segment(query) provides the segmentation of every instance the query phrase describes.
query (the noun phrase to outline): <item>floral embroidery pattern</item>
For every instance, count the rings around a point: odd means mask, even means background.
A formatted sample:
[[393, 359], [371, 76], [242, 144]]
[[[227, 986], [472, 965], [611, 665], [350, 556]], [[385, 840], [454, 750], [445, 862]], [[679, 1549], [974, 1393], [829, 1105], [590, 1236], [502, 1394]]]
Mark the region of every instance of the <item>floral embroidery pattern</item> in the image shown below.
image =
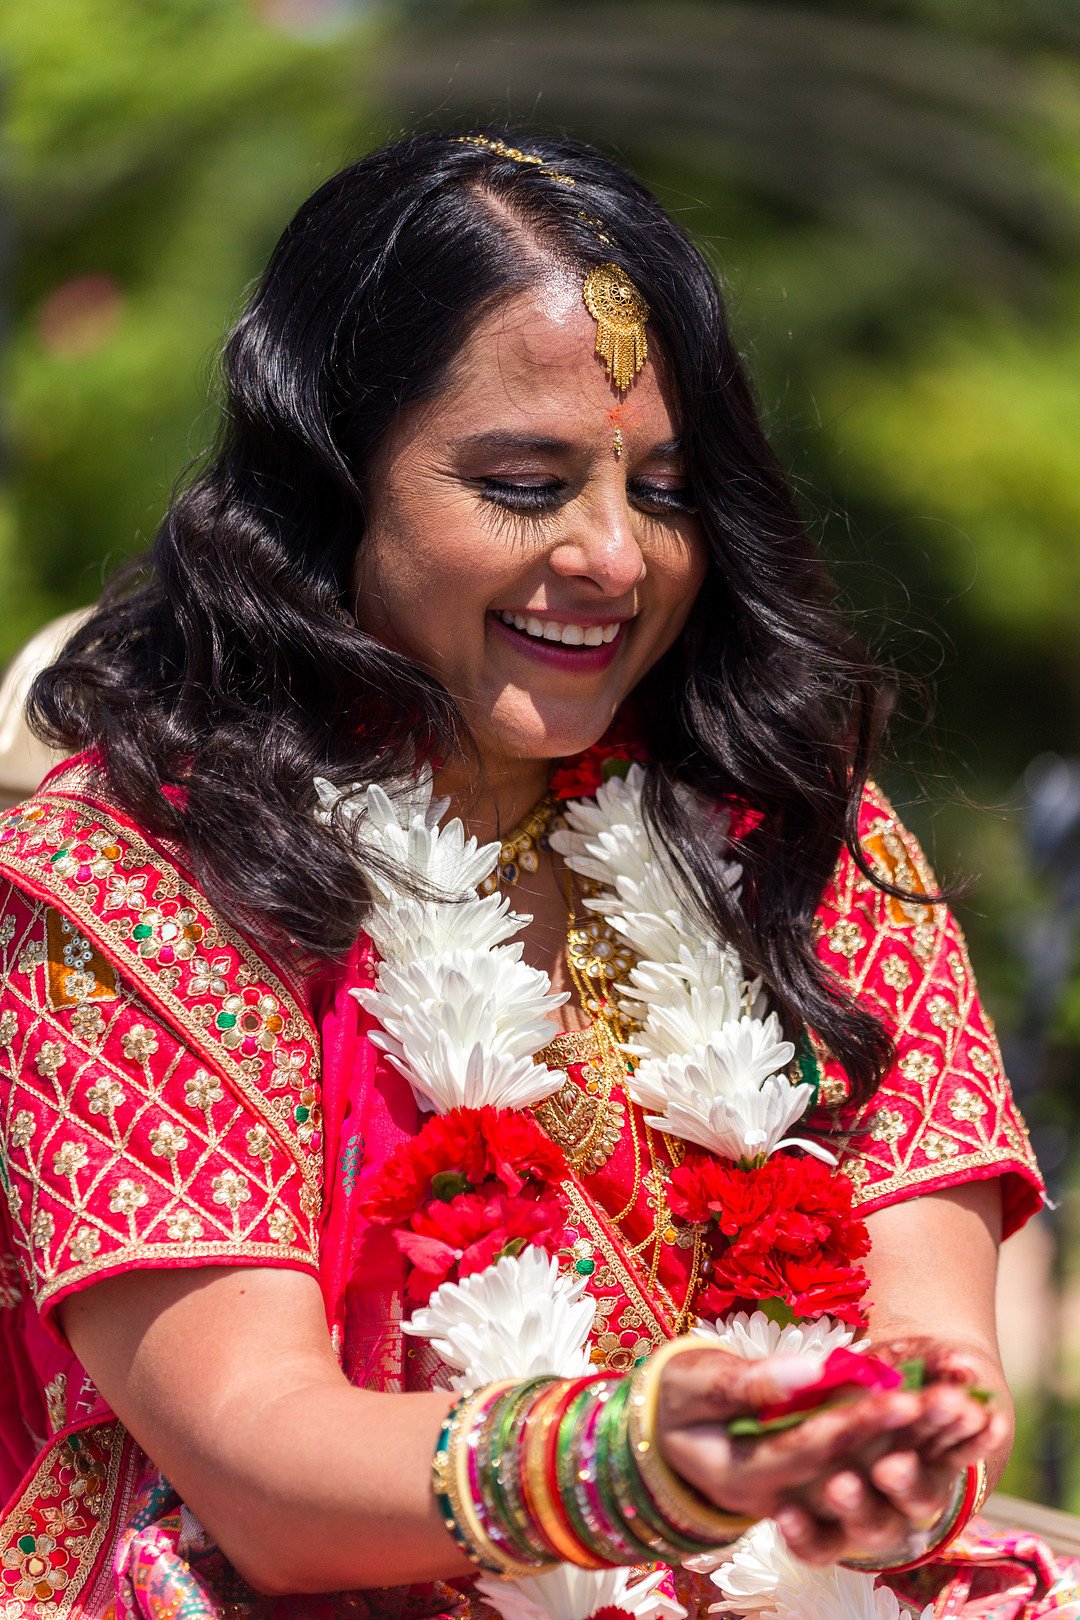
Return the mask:
[[[280, 981], [247, 958], [248, 945], [189, 901], [179, 874], [130, 832], [106, 828], [101, 813], [58, 795], [52, 813], [0, 815], [0, 884], [0, 916], [9, 919], [0, 953], [0, 1086], [10, 1097], [0, 1117], [11, 1178], [9, 1209], [0, 1207], [0, 1246], [23, 1251], [32, 1293], [40, 1306], [79, 1278], [146, 1261], [157, 1252], [254, 1260], [285, 1255], [304, 1268], [315, 1266], [321, 1183], [314, 1127], [304, 1143], [292, 1110], [270, 1110], [271, 1078], [295, 1091], [310, 1087], [309, 1110], [318, 1104], [318, 1061], [302, 1008]], [[104, 949], [121, 964], [112, 1001], [104, 1009], [86, 999], [62, 1006], [47, 996], [45, 919], [51, 914], [74, 955]], [[175, 1030], [140, 997], [140, 979], [174, 1012]], [[214, 1023], [219, 1011], [237, 1010], [232, 1049]], [[191, 1014], [196, 1004], [209, 1014], [204, 1038]], [[21, 889], [23, 876], [47, 892], [32, 900]], [[235, 1091], [213, 1069], [214, 1062], [237, 1074]], [[85, 866], [80, 878], [58, 850]], [[277, 1048], [288, 1026], [289, 1046]], [[69, 976], [82, 968], [63, 962]], [[109, 833], [90, 845], [90, 833]]]
[[237, 1050], [249, 1057], [259, 1051], [269, 1052], [274, 1049], [285, 1022], [272, 995], [261, 993], [256, 986], [248, 986], [242, 993], [227, 996], [214, 1021], [223, 1045], [230, 1050]]
[[140, 912], [137, 922], [131, 931], [131, 937], [137, 944], [139, 957], [155, 960], [167, 966], [175, 962], [190, 959], [205, 930], [196, 920], [197, 914], [190, 906], [164, 905], [160, 907], [149, 907]]
[[125, 1095], [123, 1087], [116, 1081], [110, 1078], [101, 1078], [87, 1088], [87, 1105], [91, 1113], [111, 1115], [124, 1100]]
[[[897, 1064], [864, 1108], [844, 1102], [820, 1123], [839, 1134], [845, 1149], [841, 1167], [856, 1181], [862, 1205], [874, 1207], [922, 1190], [954, 1184], [990, 1167], [1018, 1171], [1004, 1182], [1008, 1230], [1037, 1204], [1038, 1173], [1033, 1154], [1011, 1098], [990, 1024], [978, 1000], [960, 928], [945, 908], [885, 895], [869, 882], [845, 853], [820, 914], [819, 952], [847, 989], [882, 1018], [897, 1042]], [[876, 790], [868, 791], [861, 817], [861, 840], [880, 876], [923, 895], [937, 888], [915, 840], [900, 825], [887, 802]], [[828, 942], [849, 937], [844, 930], [857, 919], [866, 948], [848, 957]], [[829, 1082], [843, 1079], [839, 1065], [829, 1059], [821, 1096], [830, 1104]]]

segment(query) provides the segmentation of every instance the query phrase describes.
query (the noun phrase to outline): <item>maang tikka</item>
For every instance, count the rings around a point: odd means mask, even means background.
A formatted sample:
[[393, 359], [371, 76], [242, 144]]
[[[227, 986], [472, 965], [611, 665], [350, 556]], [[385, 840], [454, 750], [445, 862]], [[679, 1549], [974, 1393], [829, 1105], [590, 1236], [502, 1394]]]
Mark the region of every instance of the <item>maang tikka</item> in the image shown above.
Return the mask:
[[590, 269], [585, 277], [582, 290], [585, 305], [597, 324], [595, 352], [600, 357], [615, 388], [621, 394], [628, 390], [644, 366], [648, 355], [646, 323], [649, 313], [647, 306], [628, 275], [616, 263], [606, 262]]

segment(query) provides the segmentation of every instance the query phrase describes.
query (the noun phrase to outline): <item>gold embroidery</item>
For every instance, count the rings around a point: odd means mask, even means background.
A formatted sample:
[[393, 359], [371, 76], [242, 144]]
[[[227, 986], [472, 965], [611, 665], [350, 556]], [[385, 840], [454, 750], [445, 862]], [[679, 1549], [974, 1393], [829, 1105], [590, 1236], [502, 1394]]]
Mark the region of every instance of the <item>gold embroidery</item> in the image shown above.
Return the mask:
[[[319, 1057], [308, 1019], [280, 971], [260, 961], [259, 986], [247, 982], [236, 1007], [208, 1006], [202, 1022], [194, 1016], [193, 997], [172, 974], [144, 965], [152, 959], [166, 966], [193, 958], [196, 944], [230, 948], [238, 954], [238, 979], [251, 949], [244, 938], [221, 919], [209, 919], [205, 927], [196, 921], [201, 897], [192, 892], [188, 902], [183, 878], [159, 852], [101, 808], [78, 799], [78, 789], [100, 786], [86, 767], [73, 767], [56, 790], [1, 819], [0, 863], [39, 886], [59, 887], [64, 910], [91, 940], [99, 937], [129, 959], [134, 979], [151, 987], [179, 1028], [203, 1053], [212, 1044], [215, 1056], [234, 1074], [241, 1091], [292, 1154], [306, 1186], [309, 1204], [318, 1206], [322, 1187], [321, 1149], [312, 1133], [302, 1140], [292, 1114], [271, 1111], [259, 1084], [261, 1071], [244, 1060], [275, 1047], [279, 1038], [307, 1041], [305, 1083], [313, 1086], [318, 1080]], [[49, 843], [74, 815], [95, 826], [92, 838], [79, 845], [80, 833], [66, 838], [58, 852]], [[145, 905], [145, 873], [111, 871], [121, 858], [127, 865], [155, 867], [153, 904]], [[29, 973], [45, 958], [44, 940], [27, 944], [20, 959], [20, 970]], [[96, 902], [91, 887], [108, 879], [107, 901]], [[123, 903], [137, 897], [140, 909], [125, 916]], [[27, 836], [21, 848], [11, 841], [22, 833]]]
[[116, 1000], [116, 971], [108, 961], [64, 914], [50, 906], [45, 913], [47, 959], [47, 999], [52, 1008], [75, 1007], [87, 1002]]
[[49, 1423], [51, 1432], [56, 1433], [65, 1427], [67, 1419], [67, 1374], [61, 1371], [45, 1385], [44, 1392]]
[[625, 1124], [625, 1108], [612, 1097], [613, 1086], [625, 1075], [625, 1060], [605, 1048], [595, 1024], [582, 1032], [568, 1032], [556, 1037], [534, 1060], [560, 1070], [573, 1063], [583, 1063], [584, 1090], [570, 1077], [555, 1095], [536, 1106], [533, 1112], [542, 1129], [565, 1151], [572, 1168], [578, 1173], [594, 1173], [608, 1161], [617, 1144]]
[[51, 1445], [0, 1523], [0, 1612], [45, 1620], [72, 1620], [84, 1611], [85, 1587], [100, 1557], [102, 1546], [111, 1524], [111, 1505], [117, 1497], [125, 1455], [133, 1468], [136, 1453], [120, 1423], [101, 1424]]
[[[848, 992], [873, 1004], [874, 973], [896, 996], [890, 1005], [877, 1002], [891, 1023], [900, 1055], [895, 1075], [886, 1078], [869, 1104], [842, 1117], [843, 1168], [856, 1184], [858, 1201], [887, 1202], [943, 1180], [956, 1183], [1013, 1160], [1036, 1171], [1029, 1143], [1012, 1124], [1010, 1096], [989, 1020], [980, 1009], [962, 935], [944, 908], [891, 900], [867, 887], [843, 864], [834, 904], [841, 918], [856, 912], [866, 926], [869, 949], [845, 967], [842, 979]], [[915, 840], [902, 828], [876, 790], [871, 790], [870, 827], [862, 842], [880, 875], [924, 895], [937, 887]]]
[[[267, 1157], [251, 1158], [246, 1151], [247, 1132], [266, 1128], [205, 1069], [189, 1070], [184, 1086], [176, 1067], [192, 1063], [180, 1037], [163, 1025], [137, 1021], [155, 1017], [128, 980], [118, 980], [116, 1002], [68, 1010], [49, 1008], [43, 972], [26, 981], [9, 974], [5, 985], [8, 1041], [0, 1050], [0, 1074], [12, 1089], [5, 1134], [13, 1229], [33, 1261], [32, 1292], [40, 1308], [55, 1294], [103, 1271], [177, 1260], [284, 1260], [310, 1270], [316, 1263], [318, 1202], [303, 1185], [296, 1199], [297, 1167], [279, 1140], [266, 1129]], [[80, 1011], [95, 1014], [98, 1042], [88, 1064], [80, 1055], [76, 1022]], [[45, 904], [20, 896], [25, 937], [44, 927]], [[215, 1170], [220, 1178], [220, 1220], [203, 1210]], [[133, 1065], [151, 1039], [159, 1046], [155, 1071]], [[286, 1192], [300, 1204], [305, 1220], [301, 1230], [281, 1201]], [[70, 1122], [61, 1136], [54, 1131], [57, 1118]], [[125, 1049], [122, 1036], [141, 1035]], [[126, 1026], [134, 1011], [136, 1030]]]

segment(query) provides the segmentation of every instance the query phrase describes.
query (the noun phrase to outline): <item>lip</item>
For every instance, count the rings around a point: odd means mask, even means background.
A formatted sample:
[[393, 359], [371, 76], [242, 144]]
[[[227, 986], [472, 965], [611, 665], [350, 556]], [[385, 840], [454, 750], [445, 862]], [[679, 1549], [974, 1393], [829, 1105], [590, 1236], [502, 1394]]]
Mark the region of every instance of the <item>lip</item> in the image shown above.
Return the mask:
[[[594, 616], [592, 623], [602, 625], [619, 622], [619, 631], [612, 641], [596, 647], [568, 647], [559, 642], [546, 641], [531, 637], [508, 626], [500, 619], [494, 610], [487, 614], [488, 623], [493, 633], [521, 656], [548, 668], [582, 674], [599, 672], [609, 667], [617, 655], [625, 638], [625, 621], [602, 620]], [[586, 628], [590, 627], [590, 621], [584, 617], [571, 621]]]

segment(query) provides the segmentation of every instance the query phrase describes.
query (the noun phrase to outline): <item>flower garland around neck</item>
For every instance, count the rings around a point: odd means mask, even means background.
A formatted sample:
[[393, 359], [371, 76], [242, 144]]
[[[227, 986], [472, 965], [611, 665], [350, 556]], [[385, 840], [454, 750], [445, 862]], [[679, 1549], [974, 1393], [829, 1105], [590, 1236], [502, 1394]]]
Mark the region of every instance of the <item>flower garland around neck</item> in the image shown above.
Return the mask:
[[[320, 818], [343, 821], [375, 894], [368, 929], [379, 956], [373, 988], [352, 991], [379, 1027], [370, 1037], [408, 1081], [430, 1119], [384, 1165], [363, 1208], [369, 1220], [389, 1227], [408, 1264], [407, 1298], [416, 1306], [403, 1331], [430, 1340], [456, 1389], [547, 1373], [567, 1378], [590, 1372], [594, 1303], [569, 1265], [563, 1181], [570, 1175], [563, 1155], [526, 1111], [563, 1087], [567, 1077], [534, 1059], [556, 1032], [555, 1012], [569, 997], [552, 993], [548, 975], [523, 963], [519, 931], [529, 919], [511, 912], [508, 897], [476, 893], [498, 860], [500, 844], [479, 845], [432, 795], [430, 773], [389, 794], [377, 785], [340, 790], [319, 779]], [[819, 1142], [790, 1132], [816, 1099], [814, 1087], [790, 1075], [796, 1051], [732, 948], [701, 936], [670, 858], [651, 840], [642, 809], [646, 767], [593, 750], [556, 776], [555, 791], [594, 792], [563, 803], [565, 823], [550, 842], [589, 890], [584, 901], [624, 939], [636, 958], [619, 1003], [635, 1030], [627, 1046], [627, 1092], [651, 1124], [686, 1145], [667, 1192], [675, 1215], [707, 1229], [711, 1269], [697, 1303], [700, 1331], [729, 1352], [753, 1359], [778, 1352], [810, 1356], [820, 1369], [865, 1331], [867, 1229], [853, 1209], [853, 1186]], [[567, 1564], [541, 1576], [479, 1584], [506, 1620], [583, 1620], [612, 1605], [646, 1619], [682, 1612], [656, 1588], [663, 1572], [632, 1585], [629, 1570], [586, 1570]], [[727, 838], [726, 817], [686, 791], [687, 805]], [[722, 871], [731, 890], [739, 887], [741, 868], [729, 862]], [[784, 1422], [786, 1412], [751, 1419]]]

